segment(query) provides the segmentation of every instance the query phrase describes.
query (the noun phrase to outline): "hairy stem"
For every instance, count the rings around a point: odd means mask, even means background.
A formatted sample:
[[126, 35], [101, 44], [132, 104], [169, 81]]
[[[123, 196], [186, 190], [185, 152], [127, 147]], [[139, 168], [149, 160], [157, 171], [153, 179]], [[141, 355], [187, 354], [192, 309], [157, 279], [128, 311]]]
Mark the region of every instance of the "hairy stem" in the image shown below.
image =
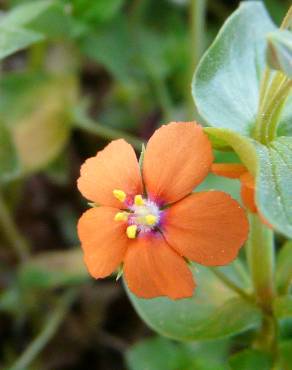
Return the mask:
[[[266, 144], [273, 140], [276, 136], [279, 120], [280, 114], [291, 89], [292, 85], [292, 81], [287, 78], [286, 76], [281, 73], [277, 73], [270, 85], [268, 90], [262, 93], [260, 100], [260, 106], [259, 113], [257, 119], [255, 131], [255, 138], [264, 144]], [[267, 83], [263, 82], [262, 86]]]
[[206, 0], [190, 0], [190, 6], [189, 10], [190, 16], [190, 45], [191, 55], [190, 76], [188, 79], [188, 85], [186, 89], [187, 95], [188, 107], [188, 111], [189, 119], [192, 119], [197, 116], [196, 108], [192, 96], [190, 86], [190, 82], [192, 79], [194, 71], [197, 66], [204, 51], [205, 47], [205, 30]]
[[272, 308], [272, 302], [276, 292], [275, 289], [275, 283], [274, 264], [275, 256], [274, 237], [272, 229], [263, 224], [257, 214], [249, 213], [250, 229], [250, 235], [247, 244], [247, 258], [253, 285], [254, 293], [256, 301], [263, 311], [263, 315], [262, 324], [255, 341], [254, 346], [270, 353], [273, 359], [273, 363], [276, 364], [278, 359], [278, 325], [277, 320], [274, 316]]

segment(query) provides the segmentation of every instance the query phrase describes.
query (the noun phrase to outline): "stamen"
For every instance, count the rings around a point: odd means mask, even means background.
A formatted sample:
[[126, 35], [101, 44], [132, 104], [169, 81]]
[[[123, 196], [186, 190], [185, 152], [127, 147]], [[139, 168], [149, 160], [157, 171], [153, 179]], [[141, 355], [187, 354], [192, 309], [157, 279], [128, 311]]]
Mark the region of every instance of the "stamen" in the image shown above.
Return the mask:
[[143, 199], [141, 195], [136, 195], [134, 199], [134, 204], [138, 206], [141, 206], [145, 204]]
[[137, 230], [137, 225], [131, 225], [127, 227], [126, 231], [128, 238], [132, 239], [136, 238]]
[[124, 202], [126, 198], [126, 193], [123, 191], [118, 189], [114, 189], [116, 190], [113, 190], [113, 194], [115, 198], [119, 200], [120, 202]]
[[152, 226], [156, 224], [158, 219], [157, 216], [150, 214], [145, 216], [145, 220], [147, 224], [147, 225]]
[[114, 218], [115, 221], [127, 221], [128, 219], [128, 215], [130, 215], [126, 212], [120, 212], [116, 213], [116, 214]]

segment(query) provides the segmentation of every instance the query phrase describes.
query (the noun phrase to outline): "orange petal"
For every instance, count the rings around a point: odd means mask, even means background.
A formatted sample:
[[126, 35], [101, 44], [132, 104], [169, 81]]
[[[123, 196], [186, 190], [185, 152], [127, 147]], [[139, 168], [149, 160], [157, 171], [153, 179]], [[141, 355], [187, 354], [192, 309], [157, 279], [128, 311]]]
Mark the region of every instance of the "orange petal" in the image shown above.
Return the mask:
[[102, 278], [109, 275], [118, 268], [124, 257], [128, 243], [128, 239], [126, 235], [126, 224], [123, 222], [118, 222], [114, 221], [114, 217], [118, 210], [114, 208], [106, 207], [99, 207], [95, 208], [91, 208], [82, 215], [78, 223], [78, 233], [84, 253], [84, 260], [91, 275], [95, 278]]
[[241, 183], [241, 195], [242, 201], [244, 205], [250, 212], [255, 213], [257, 212], [257, 207], [255, 201], [255, 185], [253, 176], [249, 173], [247, 172], [240, 177]]
[[247, 238], [248, 232], [248, 222], [244, 211], [235, 200], [234, 200], [226, 193], [218, 191], [207, 191], [209, 192], [194, 193], [171, 207], [165, 211], [164, 222], [162, 226], [164, 236], [169, 244], [182, 255], [194, 261], [204, 265], [214, 266], [227, 264], [236, 258], [239, 250]]
[[242, 175], [247, 171], [246, 167], [241, 164], [225, 163], [213, 163], [211, 167], [211, 172], [216, 175], [233, 179], [239, 179], [241, 175]]
[[140, 298], [152, 298], [160, 296], [167, 296], [173, 299], [178, 299], [192, 296], [195, 285], [193, 279], [192, 274], [183, 258], [170, 248], [162, 236], [157, 236], [153, 237], [138, 237], [130, 246], [127, 251], [124, 263], [124, 275], [130, 290]]
[[158, 129], [150, 139], [147, 145], [143, 165], [143, 176], [145, 185], [148, 193], [152, 199], [157, 201], [162, 204], [175, 202], [187, 195], [205, 178], [208, 173], [213, 160], [213, 156], [210, 142], [200, 126], [193, 122], [178, 122], [165, 125]]
[[88, 199], [100, 205], [116, 207], [121, 207], [121, 203], [113, 196], [113, 189], [123, 190], [128, 195], [141, 194], [143, 188], [142, 183], [139, 166], [134, 150], [128, 143], [121, 139], [113, 141], [108, 145], [94, 157], [87, 159], [81, 168], [81, 175], [78, 181], [78, 187], [81, 193]]

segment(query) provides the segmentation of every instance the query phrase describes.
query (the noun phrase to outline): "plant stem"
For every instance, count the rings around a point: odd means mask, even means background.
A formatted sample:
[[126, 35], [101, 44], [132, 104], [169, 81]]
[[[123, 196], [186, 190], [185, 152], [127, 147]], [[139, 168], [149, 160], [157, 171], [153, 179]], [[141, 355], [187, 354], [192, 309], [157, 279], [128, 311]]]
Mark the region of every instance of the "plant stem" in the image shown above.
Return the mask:
[[[276, 136], [277, 129], [279, 121], [279, 117], [287, 97], [288, 97], [290, 90], [292, 86], [292, 81], [288, 79], [281, 73], [277, 73], [269, 87], [268, 91], [261, 90], [260, 108], [256, 124], [255, 135], [256, 139], [265, 144], [266, 144], [273, 140]], [[267, 87], [266, 82], [261, 85], [266, 85], [266, 89]]]
[[205, 42], [205, 22], [206, 4], [206, 0], [190, 0], [190, 21], [191, 43], [191, 50], [193, 51], [192, 56], [192, 68], [196, 67], [201, 57], [204, 50]]
[[272, 354], [273, 362], [276, 365], [278, 357], [278, 325], [277, 320], [274, 316], [272, 308], [272, 302], [275, 295], [275, 287], [274, 264], [275, 256], [274, 237], [272, 229], [263, 224], [257, 214], [249, 213], [250, 233], [246, 248], [247, 252], [247, 258], [251, 276], [253, 283], [253, 287], [256, 301], [261, 308], [263, 313], [262, 326], [256, 338], [254, 345], [259, 348]]
[[280, 27], [280, 29], [284, 29], [289, 28], [292, 26], [292, 7], [291, 5], [285, 17], [284, 18]]
[[76, 290], [68, 290], [60, 300], [55, 309], [49, 317], [45, 325], [42, 330], [37, 336], [30, 344], [17, 360], [8, 370], [21, 370], [29, 368], [29, 366], [43, 349], [54, 335], [62, 322], [65, 316], [74, 300], [76, 296]]
[[251, 296], [250, 296], [243, 290], [239, 287], [222, 272], [219, 269], [215, 268], [210, 268], [210, 269], [224, 284], [225, 285], [238, 294], [244, 299], [250, 302], [252, 302], [253, 301]]
[[26, 259], [29, 254], [29, 246], [28, 244], [19, 231], [7, 206], [3, 198], [3, 195], [0, 189], [0, 225], [2, 232], [7, 240], [11, 246], [16, 252], [20, 258], [22, 260]]
[[204, 51], [205, 47], [205, 30], [206, 0], [190, 0], [190, 6], [189, 10], [190, 14], [190, 50], [192, 51], [191, 56], [192, 57], [191, 61], [189, 77], [187, 82], [188, 84], [186, 90], [187, 91], [188, 111], [189, 119], [192, 119], [198, 115], [195, 106], [190, 89], [189, 85], [192, 80], [195, 69], [197, 66]]
[[278, 359], [279, 354], [278, 351], [278, 326], [277, 319], [271, 314], [264, 314], [263, 316], [261, 328], [254, 342], [254, 347], [266, 352], [270, 353], [273, 361], [273, 365], [276, 366]]
[[270, 106], [267, 109], [267, 113], [268, 117], [270, 116], [269, 126], [268, 124], [267, 126], [267, 130], [266, 134], [267, 138], [267, 142], [269, 142], [275, 139], [276, 135], [276, 133], [279, 121], [279, 117], [283, 107], [291, 89], [292, 85], [292, 80], [288, 80], [283, 83], [283, 84], [280, 90], [271, 102]]
[[73, 111], [73, 116], [72, 118], [76, 127], [103, 138], [108, 140], [112, 140], [116, 139], [123, 138], [131, 144], [132, 144], [135, 149], [141, 151], [142, 145], [142, 141], [138, 138], [130, 134], [128, 134], [120, 130], [117, 130], [100, 124], [84, 114], [82, 110], [77, 109]]
[[166, 123], [172, 121], [172, 104], [171, 100], [166, 83], [165, 79], [160, 78], [160, 76], [156, 76], [156, 72], [152, 72], [150, 67], [146, 67], [148, 70], [149, 75], [154, 89], [157, 97], [157, 99], [159, 102], [161, 111], [162, 111], [164, 123]]
[[262, 223], [257, 214], [249, 213], [250, 229], [250, 233], [247, 245], [247, 258], [253, 285], [255, 297], [258, 303], [266, 313], [271, 313], [271, 305], [275, 294], [274, 277], [274, 256], [275, 252], [274, 248], [273, 231], [268, 227]]

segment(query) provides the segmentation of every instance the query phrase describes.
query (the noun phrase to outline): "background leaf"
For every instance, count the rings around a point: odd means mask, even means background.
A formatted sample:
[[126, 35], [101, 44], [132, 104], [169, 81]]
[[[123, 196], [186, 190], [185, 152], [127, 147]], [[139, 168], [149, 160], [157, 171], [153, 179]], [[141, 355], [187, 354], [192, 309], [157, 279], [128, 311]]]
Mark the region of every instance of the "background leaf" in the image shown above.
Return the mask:
[[[66, 143], [70, 133], [70, 122], [69, 111], [77, 96], [77, 88], [76, 81], [71, 76], [58, 76], [58, 78], [47, 75], [34, 74], [29, 76], [21, 74], [12, 74], [3, 78], [0, 84], [0, 111], [2, 118], [3, 126], [9, 136], [10, 144], [16, 154], [13, 158], [17, 157], [17, 161], [12, 161], [16, 168], [6, 166], [6, 176], [9, 177], [8, 169], [10, 169], [12, 178], [14, 173], [20, 173], [25, 174], [30, 172], [39, 170], [45, 166], [58, 155]], [[37, 101], [34, 96], [38, 96]], [[17, 90], [14, 89], [17, 84]]]
[[40, 34], [32, 31], [19, 28], [17, 29], [11, 29], [4, 27], [0, 25], [0, 59], [2, 59], [39, 41], [43, 40], [44, 37]]
[[6, 27], [12, 28], [16, 28], [23, 27], [36, 18], [42, 13], [48, 9], [53, 3], [53, 1], [47, 0], [43, 0], [41, 1], [31, 1], [24, 4], [21, 4], [15, 7], [1, 19], [0, 25]]
[[272, 363], [271, 359], [268, 354], [265, 353], [258, 350], [249, 349], [241, 352], [237, 353], [231, 357], [229, 362], [232, 370], [270, 370]]
[[80, 248], [66, 251], [45, 252], [32, 257], [20, 267], [19, 274], [19, 280], [22, 286], [28, 288], [47, 288], [45, 289], [60, 287], [66, 285], [73, 285], [87, 281], [89, 276], [82, 258], [82, 252]]
[[31, 30], [24, 28], [27, 24], [37, 18], [51, 6], [52, 2], [44, 0], [36, 2], [34, 1], [19, 5], [3, 16], [0, 21], [0, 59], [2, 59], [37, 42], [44, 40], [44, 35], [35, 30]]

